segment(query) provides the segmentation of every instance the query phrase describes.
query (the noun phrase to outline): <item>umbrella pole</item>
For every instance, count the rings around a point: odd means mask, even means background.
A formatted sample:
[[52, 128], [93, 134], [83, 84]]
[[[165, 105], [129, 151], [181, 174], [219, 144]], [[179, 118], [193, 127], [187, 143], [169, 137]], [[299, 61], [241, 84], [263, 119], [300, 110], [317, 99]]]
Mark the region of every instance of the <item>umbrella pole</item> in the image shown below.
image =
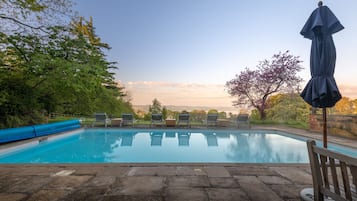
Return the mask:
[[327, 124], [326, 126], [327, 119], [326, 108], [323, 108], [323, 147], [326, 148], [327, 148]]

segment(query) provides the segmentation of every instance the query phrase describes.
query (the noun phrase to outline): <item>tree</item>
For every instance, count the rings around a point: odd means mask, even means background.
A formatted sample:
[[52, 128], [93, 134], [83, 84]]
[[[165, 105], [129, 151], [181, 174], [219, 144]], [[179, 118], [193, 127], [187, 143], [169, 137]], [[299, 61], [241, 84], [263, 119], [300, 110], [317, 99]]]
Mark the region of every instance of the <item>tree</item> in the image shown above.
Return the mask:
[[200, 122], [204, 121], [206, 118], [206, 112], [203, 110], [192, 110], [190, 113], [190, 119], [191, 121]]
[[308, 115], [310, 114], [310, 106], [302, 99], [298, 93], [281, 93], [274, 95], [270, 96], [267, 102], [267, 118], [271, 120], [283, 122], [294, 121], [307, 123], [308, 119]]
[[152, 114], [154, 114], [161, 113], [162, 109], [161, 107], [161, 103], [155, 98], [152, 102], [152, 104], [149, 108], [149, 112]]
[[237, 96], [237, 101], [232, 102], [234, 106], [243, 105], [252, 106], [258, 110], [261, 119], [266, 119], [266, 103], [269, 96], [278, 92], [297, 89], [302, 79], [296, 74], [303, 68], [299, 65], [302, 61], [296, 56], [291, 55], [288, 50], [286, 52], [273, 55], [272, 60], [264, 60], [257, 65], [257, 70], [251, 70], [247, 68], [234, 78], [226, 83], [226, 87], [230, 96]]
[[162, 115], [164, 120], [167, 119], [168, 115], [168, 111], [166, 107], [164, 106], [162, 109]]
[[72, 6], [72, 0], [55, 0], [57, 1], [49, 0], [2, 0], [0, 3], [0, 32], [10, 35], [14, 33], [33, 33], [42, 34], [47, 32], [46, 28], [55, 25], [64, 25], [74, 16], [71, 10]]
[[73, 26], [55, 26], [45, 27], [46, 34], [40, 34], [33, 32], [13, 32], [9, 34], [0, 33], [0, 87], [0, 128], [12, 127], [42, 123], [45, 114], [53, 113], [80, 114], [91, 115], [96, 111], [103, 111], [118, 117], [123, 112], [133, 112], [130, 102], [124, 99], [123, 87], [119, 87], [114, 80], [114, 75], [110, 70], [116, 68], [115, 62], [108, 62], [102, 50], [110, 47], [101, 42], [99, 37], [95, 35], [92, 19], [89, 24], [82, 24], [82, 28], [89, 25], [90, 35], [86, 35], [80, 32], [75, 32]]
[[350, 99], [346, 97], [342, 97], [342, 99], [338, 101], [334, 107], [334, 112], [338, 114], [352, 114], [354, 109], [353, 107], [353, 103]]
[[218, 112], [219, 111], [215, 109], [211, 109], [209, 110], [208, 110], [207, 114], [217, 114]]

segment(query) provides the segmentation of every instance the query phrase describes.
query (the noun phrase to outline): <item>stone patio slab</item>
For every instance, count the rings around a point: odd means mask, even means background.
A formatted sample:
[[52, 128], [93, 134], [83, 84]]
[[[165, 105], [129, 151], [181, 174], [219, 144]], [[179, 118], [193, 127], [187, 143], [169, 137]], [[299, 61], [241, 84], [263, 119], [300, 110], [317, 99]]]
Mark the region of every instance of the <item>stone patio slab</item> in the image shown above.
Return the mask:
[[116, 182], [113, 184], [113, 188], [107, 192], [107, 194], [112, 195], [161, 195], [163, 191], [165, 179], [165, 177], [149, 176], [133, 176], [129, 177], [117, 178]]
[[210, 177], [212, 178], [208, 178], [210, 183], [212, 187], [223, 188], [235, 188], [239, 187], [239, 186], [235, 179], [231, 178], [224, 178], [214, 177]]
[[204, 169], [206, 172], [209, 178], [210, 177], [231, 177], [231, 176], [227, 170], [223, 167], [217, 166], [207, 166], [205, 167], [204, 168]]
[[245, 192], [238, 188], [208, 188], [206, 190], [210, 201], [238, 201], [236, 200], [243, 201], [249, 201], [249, 199]]
[[247, 194], [250, 199], [250, 200], [255, 201], [282, 201], [283, 199], [281, 198], [273, 191], [267, 186], [260, 181], [258, 180], [256, 176], [235, 176], [235, 177], [238, 181], [241, 187]]
[[209, 201], [208, 195], [207, 194], [204, 189], [200, 188], [168, 188], [165, 192], [165, 196], [166, 200], [173, 201]]
[[167, 182], [169, 187], [209, 187], [210, 185], [209, 181], [207, 177], [208, 176], [175, 176], [173, 177], [168, 177]]

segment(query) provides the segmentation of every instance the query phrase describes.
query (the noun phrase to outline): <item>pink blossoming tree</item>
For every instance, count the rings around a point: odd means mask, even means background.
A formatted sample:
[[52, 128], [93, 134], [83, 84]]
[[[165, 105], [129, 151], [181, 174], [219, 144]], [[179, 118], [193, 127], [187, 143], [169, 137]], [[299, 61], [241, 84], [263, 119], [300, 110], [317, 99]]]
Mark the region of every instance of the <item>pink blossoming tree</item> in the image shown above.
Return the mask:
[[293, 56], [287, 50], [286, 52], [273, 55], [272, 59], [261, 61], [257, 66], [257, 70], [251, 70], [248, 68], [236, 75], [235, 78], [227, 82], [225, 86], [231, 96], [237, 97], [237, 100], [233, 102], [233, 106], [246, 105], [256, 108], [258, 111], [262, 120], [266, 118], [267, 101], [269, 96], [278, 92], [297, 90], [302, 79], [296, 74], [303, 69], [300, 65], [301, 61], [298, 56]]

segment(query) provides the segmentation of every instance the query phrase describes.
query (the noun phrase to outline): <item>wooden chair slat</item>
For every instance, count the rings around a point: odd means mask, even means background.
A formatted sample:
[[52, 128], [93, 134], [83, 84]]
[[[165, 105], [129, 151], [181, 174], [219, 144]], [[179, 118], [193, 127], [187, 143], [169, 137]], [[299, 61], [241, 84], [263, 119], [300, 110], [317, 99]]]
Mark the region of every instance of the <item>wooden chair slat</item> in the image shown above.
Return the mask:
[[334, 190], [336, 194], [340, 195], [339, 183], [338, 181], [336, 168], [335, 161], [333, 158], [329, 158], [330, 165], [332, 177]]
[[326, 165], [327, 161], [327, 157], [326, 156], [320, 155], [320, 165], [322, 173], [323, 179], [324, 184], [325, 188], [330, 189], [330, 186], [328, 178], [328, 170]]
[[344, 186], [345, 194], [347, 200], [352, 200], [352, 198], [350, 188], [349, 180], [347, 171], [347, 167], [345, 162], [340, 161], [341, 167], [342, 178]]
[[352, 182], [355, 186], [355, 189], [354, 189], [357, 194], [357, 166], [352, 166], [351, 164], [350, 168], [352, 176]]

